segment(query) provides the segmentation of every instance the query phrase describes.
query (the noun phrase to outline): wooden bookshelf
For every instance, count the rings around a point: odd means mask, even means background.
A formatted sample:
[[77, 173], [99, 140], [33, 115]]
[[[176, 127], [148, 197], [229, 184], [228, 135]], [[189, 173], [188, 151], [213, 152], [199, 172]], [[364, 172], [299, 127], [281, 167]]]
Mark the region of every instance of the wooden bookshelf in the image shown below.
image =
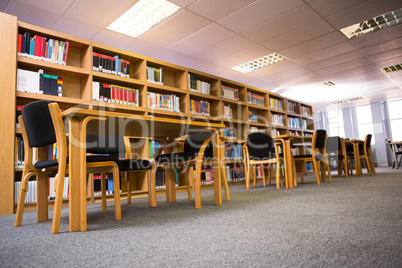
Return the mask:
[[[92, 109], [112, 110], [117, 112], [158, 117], [221, 123], [227, 127], [236, 129], [236, 137], [227, 141], [231, 143], [243, 144], [251, 131], [262, 131], [274, 136], [296, 132], [302, 135], [314, 133], [313, 109], [311, 105], [288, 99], [273, 93], [192, 69], [180, 66], [101, 44], [19, 21], [16, 17], [0, 12], [0, 34], [4, 40], [0, 45], [2, 51], [0, 79], [3, 92], [0, 109], [2, 114], [15, 114], [15, 105], [25, 105], [36, 100], [45, 99], [58, 102], [62, 109], [80, 106]], [[0, 145], [3, 150], [0, 172], [0, 215], [10, 214], [14, 212], [14, 183], [21, 175], [15, 176], [20, 170], [15, 168], [14, 158], [15, 150], [14, 144], [16, 135], [21, 135], [20, 129], [15, 127], [16, 116], [3, 117], [0, 127], [1, 140]], [[66, 65], [48, 62], [17, 55], [17, 44], [18, 34], [24, 34], [25, 32], [70, 43]], [[63, 97], [16, 91], [17, 68], [36, 72], [43, 70], [47, 74], [63, 77]], [[139, 90], [138, 106], [94, 100], [93, 89], [93, 82], [115, 85]], [[129, 78], [99, 71], [93, 69], [93, 52], [130, 61]], [[180, 112], [148, 108], [148, 93], [175, 95], [180, 99]], [[133, 198], [146, 196], [147, 187], [145, 177], [141, 175], [130, 185], [131, 189], [126, 189], [126, 185], [122, 182], [122, 191], [130, 190]], [[195, 114], [190, 112], [191, 101], [210, 102], [210, 116]], [[149, 157], [149, 139], [137, 138], [132, 143], [144, 142], [142, 146], [137, 147], [138, 157]], [[163, 70], [158, 82], [150, 81], [148, 75], [149, 68]], [[209, 95], [191, 86], [194, 81], [200, 85], [204, 83], [208, 85]], [[288, 125], [288, 118], [300, 119], [301, 128], [293, 128]], [[224, 118], [223, 104], [229, 105], [232, 110], [232, 119]], [[234, 167], [242, 164], [242, 160], [227, 160], [226, 164]], [[101, 198], [89, 194], [88, 202], [99, 202]], [[277, 115], [281, 117], [281, 124], [275, 125], [272, 118]], [[225, 87], [230, 94], [230, 89], [235, 90], [235, 98], [229, 94], [223, 95]], [[179, 179], [179, 191], [184, 191], [183, 177]], [[251, 101], [250, 96], [254, 97], [259, 101]], [[286, 109], [291, 102], [293, 109]], [[256, 117], [256, 120], [251, 120], [250, 114]], [[158, 194], [164, 194], [164, 190], [158, 190]], [[232, 182], [236, 184], [245, 182]]]

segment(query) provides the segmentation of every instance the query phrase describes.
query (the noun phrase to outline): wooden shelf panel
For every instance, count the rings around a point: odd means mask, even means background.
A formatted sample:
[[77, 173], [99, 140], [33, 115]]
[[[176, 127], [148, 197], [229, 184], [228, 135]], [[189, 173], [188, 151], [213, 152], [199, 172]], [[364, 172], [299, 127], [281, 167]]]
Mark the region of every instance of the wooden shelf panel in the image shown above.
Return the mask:
[[75, 105], [90, 105], [90, 101], [81, 99], [65, 97], [60, 97], [51, 95], [43, 94], [38, 94], [26, 92], [22, 92], [18, 91], [16, 93], [16, 97], [20, 99], [28, 99], [32, 101], [41, 100], [49, 100], [53, 102]]
[[94, 80], [100, 79], [109, 81], [112, 83], [110, 84], [115, 84], [120, 85], [120, 83], [128, 84], [145, 85], [145, 82], [134, 78], [129, 78], [101, 72], [96, 71], [92, 71], [93, 79]]
[[186, 90], [181, 89], [169, 86], [163, 85], [158, 84], [146, 81], [148, 82], [144, 83], [146, 84], [148, 88], [148, 92], [152, 92], [153, 89], [158, 90], [156, 91], [162, 90], [168, 92], [183, 94], [187, 94], [188, 91]]

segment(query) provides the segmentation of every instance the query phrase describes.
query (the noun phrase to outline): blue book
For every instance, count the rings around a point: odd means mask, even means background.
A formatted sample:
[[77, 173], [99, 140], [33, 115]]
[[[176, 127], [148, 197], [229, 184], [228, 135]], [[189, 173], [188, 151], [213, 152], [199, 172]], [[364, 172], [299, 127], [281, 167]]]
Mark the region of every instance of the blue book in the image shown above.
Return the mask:
[[108, 192], [109, 194], [113, 194], [114, 192], [113, 176], [113, 174], [108, 174], [107, 185]]
[[34, 39], [31, 39], [30, 42], [30, 53], [28, 54], [33, 55], [34, 55], [35, 43]]
[[117, 55], [113, 57], [116, 59], [115, 65], [115, 69], [116, 75], [119, 75], [120, 69], [120, 63], [119, 58]]

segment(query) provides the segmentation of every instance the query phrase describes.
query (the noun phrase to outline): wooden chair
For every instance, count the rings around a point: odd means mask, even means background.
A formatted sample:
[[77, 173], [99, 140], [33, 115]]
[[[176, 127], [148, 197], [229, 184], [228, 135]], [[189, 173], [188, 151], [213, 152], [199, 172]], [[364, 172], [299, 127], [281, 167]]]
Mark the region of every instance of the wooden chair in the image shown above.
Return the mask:
[[348, 177], [348, 162], [345, 143], [343, 138], [337, 136], [335, 137], [328, 137], [326, 147], [328, 156], [328, 160], [331, 162], [336, 162], [337, 171], [339, 176], [342, 174], [342, 169], [346, 177]]
[[331, 171], [327, 155], [326, 147], [327, 135], [325, 130], [316, 130], [313, 135], [312, 139], [311, 150], [311, 154], [303, 155], [298, 155], [294, 156], [294, 161], [312, 162], [316, 177], [318, 186], [320, 183], [320, 170], [321, 172], [321, 181], [325, 181], [325, 166], [327, 170], [330, 182], [332, 182]]
[[[186, 170], [187, 178], [186, 183], [188, 195], [188, 199], [192, 201], [192, 192], [194, 189], [195, 195], [195, 209], [201, 209], [201, 171], [203, 165], [212, 165], [214, 160], [213, 157], [212, 135], [219, 135], [215, 130], [213, 133], [209, 132], [200, 132], [187, 135], [184, 140], [184, 152], [160, 154], [168, 147], [166, 145], [162, 145], [155, 154], [155, 161], [157, 165], [165, 167], [165, 171], [172, 173], [171, 171], [175, 168], [182, 167]], [[220, 171], [224, 185], [226, 200], [229, 200], [229, 190], [225, 171], [222, 166], [222, 162], [220, 161], [219, 173]], [[219, 152], [219, 158], [222, 159], [222, 154]], [[195, 173], [195, 178], [194, 175], [194, 165], [196, 166]]]
[[[402, 144], [398, 145], [393, 145], [390, 139], [389, 138], [385, 138], [386, 141], [390, 147], [393, 159], [393, 164], [392, 168], [395, 168], [395, 165], [398, 170], [400, 165], [401, 164], [402, 158], [402, 152], [401, 148]], [[398, 157], [400, 157], [399, 162], [398, 161]]]
[[376, 173], [372, 156], [371, 143], [372, 136], [371, 134], [367, 134], [365, 138], [364, 143], [360, 143], [359, 146], [359, 159], [356, 160], [354, 156], [354, 151], [352, 150], [348, 150], [347, 153], [347, 157], [350, 161], [350, 169], [352, 173], [352, 160], [359, 161], [362, 159], [365, 161], [368, 173], [371, 175]]
[[[131, 178], [130, 174], [146, 173], [148, 192], [149, 207], [156, 207], [157, 205], [156, 199], [155, 178], [155, 166], [153, 162], [146, 158], [138, 159], [131, 158], [135, 155], [131, 147], [129, 137], [118, 136], [94, 135], [87, 135], [87, 153], [94, 154], [91, 158], [116, 162], [120, 174], [122, 174], [121, 178], [125, 179], [127, 186], [127, 203], [131, 204]], [[104, 176], [101, 176], [102, 209], [103, 214], [107, 212], [106, 191], [106, 180]]]
[[[270, 175], [271, 170], [270, 165], [276, 165], [276, 185], [277, 189], [280, 189], [279, 181], [282, 176], [280, 164], [283, 163], [283, 159], [279, 157], [278, 149], [277, 144], [273, 138], [265, 133], [255, 132], [248, 135], [246, 143], [243, 146], [243, 154], [245, 171], [246, 185], [246, 189], [250, 189], [250, 173], [253, 169], [253, 182], [254, 188], [256, 185], [256, 170], [257, 166], [261, 165], [262, 169], [263, 186], [266, 186], [265, 173], [264, 169], [264, 165], [267, 165], [268, 177], [270, 183], [271, 173]], [[283, 181], [281, 178], [282, 185], [283, 187]]]
[[[25, 151], [23, 172], [15, 222], [15, 226], [21, 226], [24, 207], [25, 196], [28, 189], [28, 181], [32, 176], [41, 177], [41, 186], [37, 186], [44, 189], [37, 189], [43, 196], [38, 196], [37, 208], [38, 218], [39, 220], [39, 206], [42, 206], [39, 200], [47, 200], [47, 176], [56, 173], [55, 186], [56, 196], [55, 196], [52, 226], [51, 233], [58, 233], [59, 231], [62, 203], [65, 173], [68, 174], [67, 141], [63, 122], [58, 104], [46, 100], [43, 100], [27, 104], [23, 109], [19, 121], [24, 142], [24, 151]], [[115, 174], [114, 178], [118, 178], [118, 168], [116, 163], [112, 161], [97, 161], [100, 159], [87, 158], [87, 172], [92, 173], [96, 172], [100, 173], [111, 172]], [[45, 155], [49, 145], [52, 145], [57, 142], [57, 155], [56, 159], [40, 160], [33, 164], [33, 147], [39, 148]], [[118, 179], [114, 181], [115, 193], [114, 197], [115, 215], [116, 220], [120, 220], [121, 216], [119, 187], [119, 181]], [[45, 203], [46, 212], [45, 220], [47, 220], [47, 203]]]

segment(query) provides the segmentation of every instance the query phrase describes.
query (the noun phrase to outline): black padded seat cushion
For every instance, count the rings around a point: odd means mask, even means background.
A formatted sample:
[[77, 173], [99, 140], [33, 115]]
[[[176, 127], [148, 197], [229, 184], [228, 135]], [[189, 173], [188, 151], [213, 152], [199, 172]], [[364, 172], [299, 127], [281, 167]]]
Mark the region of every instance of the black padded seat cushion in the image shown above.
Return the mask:
[[256, 132], [248, 135], [246, 143], [247, 143], [247, 148], [251, 159], [254, 160], [260, 159], [263, 160], [271, 159], [276, 157], [275, 152], [275, 148], [274, 146], [275, 142], [273, 138], [266, 134], [264, 133]]
[[34, 167], [38, 169], [49, 168], [54, 168], [58, 167], [58, 164], [56, 159], [52, 159], [54, 160], [45, 160], [37, 161], [34, 165]]
[[[295, 155], [294, 158], [295, 160], [303, 158], [310, 158], [313, 156], [311, 155]], [[324, 156], [320, 154], [319, 154], [314, 158], [319, 159], [320, 159], [320, 160], [324, 158]]]
[[119, 168], [119, 171], [125, 171], [144, 170], [148, 170], [152, 169], [152, 165], [150, 161], [143, 159], [121, 159], [123, 160], [119, 160], [115, 161], [117, 164]]
[[338, 159], [342, 159], [345, 157], [342, 155], [328, 155], [328, 159], [331, 160]]
[[[176, 153], [164, 154], [157, 157], [155, 159], [156, 162], [162, 164], [179, 162], [183, 162], [190, 161], [194, 159], [198, 156], [198, 151], [189, 151], [191, 152]], [[213, 154], [210, 152], [204, 152], [204, 159], [208, 159], [213, 157]]]

